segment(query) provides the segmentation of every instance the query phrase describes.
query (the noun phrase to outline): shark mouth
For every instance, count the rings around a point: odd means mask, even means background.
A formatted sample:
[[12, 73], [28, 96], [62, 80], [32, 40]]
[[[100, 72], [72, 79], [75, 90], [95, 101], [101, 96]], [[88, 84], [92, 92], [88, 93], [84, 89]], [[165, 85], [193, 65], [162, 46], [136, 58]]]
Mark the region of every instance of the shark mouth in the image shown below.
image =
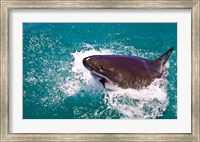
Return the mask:
[[113, 88], [117, 88], [113, 86], [116, 86], [114, 82], [112, 81], [107, 77], [93, 70], [91, 71], [90, 71], [92, 75], [94, 78], [95, 79], [99, 81], [103, 86], [105, 88], [111, 89], [112, 90], [116, 90]]

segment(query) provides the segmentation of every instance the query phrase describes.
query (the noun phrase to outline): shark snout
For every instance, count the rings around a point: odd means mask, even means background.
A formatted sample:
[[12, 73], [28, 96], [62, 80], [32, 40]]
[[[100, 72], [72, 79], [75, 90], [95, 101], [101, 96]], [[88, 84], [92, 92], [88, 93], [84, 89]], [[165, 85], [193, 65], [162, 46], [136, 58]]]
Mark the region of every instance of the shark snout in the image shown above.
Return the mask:
[[84, 58], [82, 62], [83, 62], [84, 67], [88, 69], [89, 71], [94, 70], [98, 70], [99, 66], [101, 66], [101, 59], [98, 55], [95, 55], [91, 56]]
[[89, 64], [91, 64], [90, 61], [90, 57], [87, 57], [83, 59], [83, 63], [84, 67], [85, 67], [89, 70], [92, 70], [92, 66]]

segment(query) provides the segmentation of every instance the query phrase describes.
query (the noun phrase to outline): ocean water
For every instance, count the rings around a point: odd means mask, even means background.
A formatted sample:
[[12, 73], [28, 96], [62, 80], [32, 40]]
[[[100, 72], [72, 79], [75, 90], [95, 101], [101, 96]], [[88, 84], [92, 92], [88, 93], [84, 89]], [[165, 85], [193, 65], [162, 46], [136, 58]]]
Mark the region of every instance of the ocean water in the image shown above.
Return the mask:
[[[23, 118], [26, 119], [176, 119], [177, 117], [177, 23], [24, 23], [23, 26]], [[165, 66], [166, 70], [163, 77], [159, 79], [155, 79], [151, 85], [141, 90], [129, 89], [121, 89], [116, 91], [105, 89], [97, 82], [93, 79], [90, 73], [82, 64], [82, 58], [92, 55], [103, 55], [107, 54], [116, 55], [140, 56], [149, 59], [155, 59], [172, 47], [175, 48]]]

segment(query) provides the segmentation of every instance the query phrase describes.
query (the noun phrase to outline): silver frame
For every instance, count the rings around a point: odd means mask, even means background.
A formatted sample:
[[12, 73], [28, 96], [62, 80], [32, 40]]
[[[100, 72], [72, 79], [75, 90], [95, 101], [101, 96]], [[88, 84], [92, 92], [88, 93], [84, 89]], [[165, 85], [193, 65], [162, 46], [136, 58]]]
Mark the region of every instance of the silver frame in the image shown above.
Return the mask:
[[[31, 1], [13, 0], [1, 0], [1, 8], [0, 6], [1, 14], [1, 36], [0, 59], [0, 96], [1, 94], [0, 103], [0, 115], [1, 119], [0, 124], [1, 130], [0, 135], [0, 139], [2, 142], [7, 141], [102, 141], [100, 142], [107, 141], [150, 141], [154, 142], [159, 141], [187, 141], [196, 142], [200, 141], [200, 116], [200, 102], [199, 98], [200, 86], [200, 69], [200, 29], [200, 0], [157, 0], [153, 1], [145, 0], [113, 0], [109, 1], [99, 0], [96, 1], [92, 0], [83, 0], [75, 1], [57, 0], [53, 1], [49, 0], [43, 1], [45, 0], [39, 1], [35, 0]], [[8, 121], [9, 117], [9, 75], [8, 77], [9, 67], [8, 63], [9, 55], [9, 9], [28, 9], [30, 8], [35, 9], [35, 8], [44, 9], [58, 9], [71, 8], [75, 9], [82, 8], [86, 9], [95, 8], [103, 9], [107, 8], [126, 9], [191, 9], [192, 11], [192, 66], [192, 93], [192, 123], [191, 121], [192, 129], [192, 133], [184, 134], [179, 133], [179, 134], [126, 134], [116, 133], [118, 134], [103, 134], [105, 133], [97, 134], [42, 134], [38, 133], [32, 134], [22, 134], [9, 133], [8, 129], [9, 125]]]

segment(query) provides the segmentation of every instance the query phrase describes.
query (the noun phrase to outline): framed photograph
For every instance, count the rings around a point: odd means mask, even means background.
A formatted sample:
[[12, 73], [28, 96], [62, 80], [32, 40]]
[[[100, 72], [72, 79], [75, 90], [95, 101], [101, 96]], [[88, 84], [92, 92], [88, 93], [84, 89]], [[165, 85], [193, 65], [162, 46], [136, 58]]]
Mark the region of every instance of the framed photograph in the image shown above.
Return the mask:
[[199, 116], [199, 51], [200, 1], [194, 1], [110, 1], [86, 1], [1, 1], [1, 123], [1, 141], [164, 141], [200, 141]]

